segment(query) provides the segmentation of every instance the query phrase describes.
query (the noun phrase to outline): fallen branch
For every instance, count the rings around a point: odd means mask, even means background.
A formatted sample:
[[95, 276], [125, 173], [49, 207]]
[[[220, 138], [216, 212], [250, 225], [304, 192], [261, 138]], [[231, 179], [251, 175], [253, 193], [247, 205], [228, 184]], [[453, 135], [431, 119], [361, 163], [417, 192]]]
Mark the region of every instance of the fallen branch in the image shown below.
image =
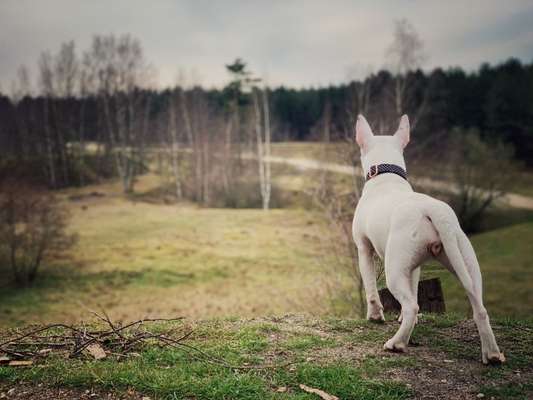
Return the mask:
[[312, 388], [303, 384], [300, 384], [299, 387], [306, 392], [318, 395], [318, 396], [324, 400], [339, 400], [338, 396], [331, 395], [327, 393], [322, 390], [314, 388]]

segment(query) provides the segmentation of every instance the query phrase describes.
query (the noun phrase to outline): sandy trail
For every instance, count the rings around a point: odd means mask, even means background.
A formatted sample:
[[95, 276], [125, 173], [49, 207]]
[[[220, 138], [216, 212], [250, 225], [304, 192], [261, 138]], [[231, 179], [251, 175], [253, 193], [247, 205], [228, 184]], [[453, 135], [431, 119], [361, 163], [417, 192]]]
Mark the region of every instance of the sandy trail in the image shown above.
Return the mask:
[[[352, 166], [301, 158], [290, 158], [275, 156], [271, 156], [267, 159], [272, 163], [279, 163], [293, 166], [305, 170], [319, 170], [332, 172], [346, 175], [361, 174], [361, 168]], [[512, 207], [533, 210], [533, 198], [515, 193], [507, 193], [500, 201]], [[425, 178], [410, 177], [410, 180], [414, 183], [425, 188], [439, 190], [446, 190], [457, 191], [456, 186], [448, 182], [441, 181]], [[242, 155], [246, 159], [254, 159], [255, 155]]]

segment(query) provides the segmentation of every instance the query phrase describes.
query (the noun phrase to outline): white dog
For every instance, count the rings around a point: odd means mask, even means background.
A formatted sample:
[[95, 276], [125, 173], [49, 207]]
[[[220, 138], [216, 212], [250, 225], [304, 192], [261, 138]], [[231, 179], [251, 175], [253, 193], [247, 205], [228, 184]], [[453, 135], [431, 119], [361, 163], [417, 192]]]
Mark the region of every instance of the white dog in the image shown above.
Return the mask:
[[358, 250], [359, 266], [365, 288], [367, 303], [367, 319], [377, 321], [384, 321], [383, 308], [376, 288], [376, 275], [372, 257], [374, 251], [384, 261], [387, 287], [402, 306], [401, 325], [396, 334], [383, 345], [386, 350], [404, 352], [415, 324], [419, 308], [417, 302], [417, 291], [421, 264], [431, 258], [436, 259], [457, 276], [466, 291], [473, 310], [473, 316], [481, 339], [483, 363], [500, 363], [506, 360], [497, 345], [482, 298], [482, 283], [479, 265], [471, 243], [461, 228], [454, 212], [446, 203], [413, 191], [406, 178], [403, 150], [409, 141], [410, 131], [408, 116], [403, 115], [397, 132], [391, 136], [374, 136], [368, 123], [363, 116], [359, 116], [356, 126], [356, 140], [360, 148], [362, 165], [366, 180], [362, 196], [356, 208], [353, 224], [353, 237]]

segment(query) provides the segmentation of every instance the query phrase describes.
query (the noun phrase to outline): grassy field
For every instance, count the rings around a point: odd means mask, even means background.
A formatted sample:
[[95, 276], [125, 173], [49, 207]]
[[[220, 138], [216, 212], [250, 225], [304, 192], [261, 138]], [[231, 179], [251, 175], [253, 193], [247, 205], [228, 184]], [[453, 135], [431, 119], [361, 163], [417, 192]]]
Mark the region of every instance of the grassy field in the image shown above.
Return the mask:
[[[91, 329], [91, 310], [105, 310], [113, 321], [183, 316], [183, 322], [161, 323], [150, 329], [177, 337], [191, 331], [186, 343], [193, 348], [162, 348], [155, 342], [134, 346], [126, 357], [116, 357], [110, 341], [106, 359], [97, 362], [86, 355], [70, 358], [48, 349], [27, 368], [0, 367], [0, 397], [76, 399], [80, 398], [183, 399], [317, 399], [299, 388], [301, 383], [345, 399], [372, 399], [447, 398], [470, 399], [482, 395], [493, 399], [526, 399], [533, 395], [533, 321], [533, 246], [533, 222], [531, 214], [519, 210], [498, 212], [490, 221], [496, 229], [471, 237], [483, 271], [485, 302], [493, 322], [495, 333], [509, 362], [499, 369], [481, 366], [479, 342], [473, 322], [463, 318], [471, 313], [463, 289], [449, 273], [436, 265], [424, 266], [423, 277], [441, 277], [449, 315], [422, 315], [407, 355], [387, 354], [380, 349], [397, 328], [394, 315], [387, 315], [388, 323], [377, 325], [346, 317], [356, 308], [338, 295], [350, 285], [349, 274], [338, 268], [327, 244], [339, 240], [318, 211], [308, 206], [307, 194], [318, 175], [275, 164], [273, 169], [275, 184], [291, 194], [287, 208], [270, 210], [202, 208], [190, 203], [168, 204], [156, 195], [162, 180], [148, 173], [139, 180], [134, 196], [124, 196], [118, 183], [112, 182], [59, 192], [59, 196], [71, 213], [69, 230], [78, 235], [78, 242], [69, 252], [46, 263], [34, 287], [19, 290], [9, 286], [0, 287], [0, 341], [26, 331], [28, 323], [82, 323], [85, 329]], [[287, 144], [280, 150], [305, 157], [312, 147]], [[342, 191], [350, 184], [350, 176], [332, 176], [335, 187]]]
[[[191, 204], [169, 205], [144, 201], [141, 193], [150, 191], [159, 184], [155, 176], [145, 176], [138, 184], [139, 195], [131, 199], [121, 196], [119, 184], [111, 183], [62, 192], [62, 197], [72, 212], [70, 229], [78, 234], [78, 242], [70, 252], [46, 265], [34, 287], [23, 289], [3, 287], [0, 293], [0, 316], [3, 326], [17, 326], [29, 323], [44, 323], [54, 321], [75, 322], [85, 319], [92, 310], [104, 308], [115, 319], [181, 316], [204, 318], [233, 315], [246, 317], [298, 312], [314, 315], [325, 315], [355, 308], [349, 304], [339, 305], [331, 291], [331, 278], [339, 272], [331, 260], [325, 263], [324, 244], [332, 233], [326, 227], [319, 213], [296, 208], [278, 209], [266, 213], [260, 210], [210, 209], [197, 207]], [[514, 225], [475, 236], [473, 240], [483, 272], [486, 305], [491, 315], [523, 317], [533, 314], [533, 298], [531, 287], [533, 280], [533, 250], [528, 239], [533, 237], [533, 222]], [[470, 311], [463, 289], [448, 272], [431, 265], [424, 268], [424, 276], [438, 276], [442, 278], [448, 310], [468, 315]]]
[[495, 399], [526, 399], [533, 394], [533, 323], [529, 321], [505, 320], [493, 321], [494, 331], [509, 361], [502, 367], [483, 366], [480, 361], [480, 344], [474, 324], [452, 315], [422, 317], [413, 334], [412, 344], [407, 354], [393, 354], [382, 351], [383, 342], [398, 328], [395, 322], [378, 325], [359, 320], [326, 318], [320, 319], [291, 315], [279, 318], [223, 319], [195, 322], [164, 323], [151, 328], [151, 332], [174, 331], [166, 337], [180, 337], [185, 332], [193, 332], [184, 342], [190, 347], [161, 347], [155, 343], [135, 346], [126, 356], [118, 358], [112, 354], [113, 345], [108, 343], [106, 359], [95, 361], [89, 354], [67, 359], [57, 351], [49, 352], [29, 368], [0, 367], [0, 392], [32, 398], [88, 398], [171, 399], [287, 399], [313, 400], [319, 397], [302, 391], [300, 385], [322, 390], [343, 400], [383, 400], [453, 398], [466, 399], [485, 397]]
[[[88, 317], [87, 309], [104, 308], [116, 319], [156, 316], [191, 316], [202, 318], [224, 315], [252, 316], [281, 313], [291, 310], [299, 312], [308, 311], [313, 304], [320, 308], [320, 281], [324, 273], [316, 262], [318, 252], [317, 243], [325, 234], [315, 214], [296, 209], [276, 210], [266, 213], [261, 210], [206, 209], [186, 204], [168, 205], [129, 200], [120, 195], [118, 185], [108, 184], [65, 192], [63, 197], [71, 210], [70, 230], [78, 234], [78, 243], [68, 254], [46, 266], [34, 287], [19, 290], [4, 288], [0, 292], [0, 316], [4, 326], [35, 322], [64, 321], [73, 322]], [[139, 186], [139, 191], [151, 189], [148, 181]]]

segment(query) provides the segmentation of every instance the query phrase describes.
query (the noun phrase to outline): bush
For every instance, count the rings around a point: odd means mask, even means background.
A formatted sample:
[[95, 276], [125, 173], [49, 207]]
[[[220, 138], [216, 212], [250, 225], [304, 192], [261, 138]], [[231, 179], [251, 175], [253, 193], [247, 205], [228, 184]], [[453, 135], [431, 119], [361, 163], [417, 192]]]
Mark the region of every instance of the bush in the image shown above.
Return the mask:
[[463, 131], [455, 130], [452, 144], [452, 176], [457, 190], [452, 199], [452, 204], [464, 229], [468, 232], [474, 232], [478, 231], [487, 212], [494, 202], [505, 195], [513, 186], [517, 179], [518, 165], [514, 158], [514, 151], [512, 147], [499, 141], [484, 141], [476, 130]]
[[0, 186], [0, 265], [10, 269], [14, 280], [19, 286], [28, 286], [35, 280], [39, 268], [44, 260], [53, 253], [65, 250], [74, 243], [74, 236], [67, 234], [65, 230], [67, 214], [58, 204], [55, 198], [46, 191], [36, 189], [31, 186], [5, 180]]
[[[210, 207], [243, 209], [252, 208], [262, 208], [262, 199], [259, 187], [259, 180], [241, 180], [234, 183], [234, 186], [230, 192], [226, 193], [222, 187], [214, 187], [211, 199], [208, 205]], [[290, 201], [277, 186], [273, 184], [271, 189], [270, 208], [284, 208]]]

